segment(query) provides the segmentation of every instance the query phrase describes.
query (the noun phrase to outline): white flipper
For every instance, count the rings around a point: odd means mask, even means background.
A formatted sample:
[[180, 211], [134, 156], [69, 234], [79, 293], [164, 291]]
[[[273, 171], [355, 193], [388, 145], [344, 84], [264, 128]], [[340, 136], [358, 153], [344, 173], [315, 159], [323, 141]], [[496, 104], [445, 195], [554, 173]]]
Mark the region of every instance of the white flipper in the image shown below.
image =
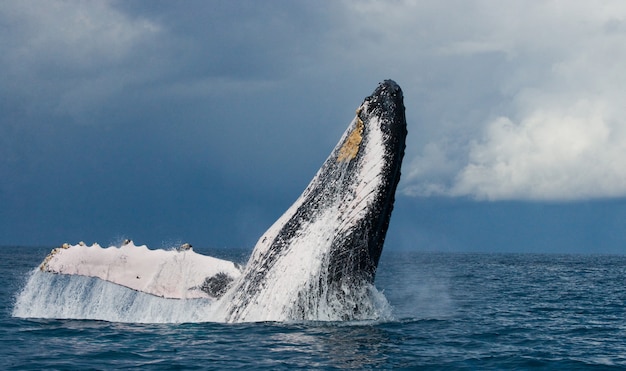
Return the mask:
[[39, 267], [42, 271], [55, 273], [95, 277], [139, 291], [166, 298], [181, 299], [204, 298], [216, 298], [207, 287], [212, 277], [221, 282], [234, 280], [242, 273], [235, 263], [195, 253], [192, 249], [168, 250], [150, 250], [145, 245], [135, 246], [132, 240], [120, 247], [111, 246], [103, 249], [98, 243], [88, 247], [84, 244], [70, 245], [66, 244], [53, 250]]

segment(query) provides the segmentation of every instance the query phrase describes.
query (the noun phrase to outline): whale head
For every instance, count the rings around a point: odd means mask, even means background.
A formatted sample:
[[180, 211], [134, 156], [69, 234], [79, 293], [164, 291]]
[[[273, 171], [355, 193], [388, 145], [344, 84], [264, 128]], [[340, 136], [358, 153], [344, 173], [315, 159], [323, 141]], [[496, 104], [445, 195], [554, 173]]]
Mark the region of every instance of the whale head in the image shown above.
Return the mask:
[[407, 131], [402, 90], [393, 80], [385, 80], [357, 108], [356, 115], [332, 152], [299, 198], [264, 234], [256, 245], [245, 270], [222, 300], [228, 321], [311, 319], [347, 319], [367, 316], [363, 304], [359, 302], [367, 287], [373, 283], [393, 208], [396, 188], [399, 181]]

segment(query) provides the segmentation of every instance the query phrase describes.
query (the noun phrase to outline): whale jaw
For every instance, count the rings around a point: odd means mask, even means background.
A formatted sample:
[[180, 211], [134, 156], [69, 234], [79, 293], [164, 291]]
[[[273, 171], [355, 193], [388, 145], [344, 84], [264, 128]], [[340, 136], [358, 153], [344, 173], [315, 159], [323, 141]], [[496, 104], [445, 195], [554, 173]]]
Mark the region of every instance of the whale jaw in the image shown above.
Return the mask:
[[338, 320], [368, 318], [372, 315], [369, 305], [371, 290], [393, 208], [407, 133], [402, 91], [395, 82], [386, 79], [360, 106], [355, 117], [333, 151], [300, 197], [269, 229], [259, 240], [244, 272], [222, 300], [227, 321], [300, 320]]

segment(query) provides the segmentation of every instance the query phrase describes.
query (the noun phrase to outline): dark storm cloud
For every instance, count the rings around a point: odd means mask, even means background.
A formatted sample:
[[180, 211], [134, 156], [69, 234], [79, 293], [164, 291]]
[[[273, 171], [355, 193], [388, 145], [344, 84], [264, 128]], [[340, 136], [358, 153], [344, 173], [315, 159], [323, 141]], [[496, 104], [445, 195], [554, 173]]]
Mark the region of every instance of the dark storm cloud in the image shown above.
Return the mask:
[[[390, 2], [200, 1], [28, 2], [7, 2], [0, 6], [0, 164], [0, 243], [52, 244], [83, 239], [105, 243], [125, 236], [156, 246], [180, 239], [207, 245], [248, 246], [297, 197], [337, 141], [361, 100], [384, 78], [395, 78], [405, 90], [409, 135], [397, 212], [390, 233], [398, 245], [431, 249], [444, 248], [446, 239], [460, 241], [454, 249], [481, 249], [482, 243], [467, 237], [484, 230], [484, 241], [506, 241], [505, 233], [487, 228], [491, 212], [514, 215], [500, 230], [511, 231], [520, 220], [542, 220], [555, 228], [537, 234], [558, 248], [568, 248], [572, 239], [557, 237], [576, 223], [550, 224], [553, 219], [605, 210], [608, 215], [619, 215], [626, 190], [623, 166], [625, 136], [623, 99], [624, 7], [621, 2], [607, 2], [602, 6], [572, 1], [566, 7], [550, 1], [528, 7], [523, 1], [487, 6], [482, 2]], [[617, 223], [600, 218], [586, 225], [591, 236]], [[547, 214], [524, 201], [554, 202], [555, 211]], [[591, 209], [579, 206], [602, 197], [618, 197]], [[429, 223], [422, 213], [441, 206], [440, 217]], [[465, 197], [513, 203], [469, 202]], [[532, 227], [518, 236], [532, 240]], [[606, 242], [615, 247], [623, 240], [612, 238]]]
[[[268, 194], [303, 188], [351, 117], [347, 114], [338, 122], [318, 122], [318, 109], [314, 104], [334, 98], [304, 98], [298, 70], [310, 68], [325, 33], [310, 33], [316, 9], [285, 7], [280, 3], [261, 7], [250, 4], [202, 3], [171, 7], [168, 3], [7, 3], [2, 14], [11, 31], [1, 38], [9, 53], [0, 58], [3, 66], [2, 165], [3, 235], [18, 243], [88, 238], [111, 238], [126, 233], [158, 245], [158, 239], [212, 235], [212, 243], [251, 244], [253, 236], [278, 214], [298, 193], [275, 197]], [[321, 149], [308, 144], [321, 141]], [[360, 98], [351, 98], [354, 108]], [[335, 133], [325, 134], [330, 126]]]

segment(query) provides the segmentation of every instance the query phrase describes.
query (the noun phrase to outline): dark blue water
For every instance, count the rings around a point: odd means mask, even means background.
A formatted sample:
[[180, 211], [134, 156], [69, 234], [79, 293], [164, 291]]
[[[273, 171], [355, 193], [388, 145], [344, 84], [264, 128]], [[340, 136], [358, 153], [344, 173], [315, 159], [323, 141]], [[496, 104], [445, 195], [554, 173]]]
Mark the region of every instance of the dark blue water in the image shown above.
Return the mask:
[[406, 253], [384, 251], [376, 284], [385, 294], [394, 309], [394, 320], [381, 322], [324, 323], [180, 324], [125, 324], [85, 320], [18, 319], [11, 316], [14, 297], [25, 282], [29, 270], [38, 265], [50, 249], [0, 247], [0, 317], [0, 369], [32, 370], [49, 369], [209, 369], [232, 368], [278, 369], [295, 368], [310, 369], [373, 368], [468, 369], [626, 369], [626, 256]]

